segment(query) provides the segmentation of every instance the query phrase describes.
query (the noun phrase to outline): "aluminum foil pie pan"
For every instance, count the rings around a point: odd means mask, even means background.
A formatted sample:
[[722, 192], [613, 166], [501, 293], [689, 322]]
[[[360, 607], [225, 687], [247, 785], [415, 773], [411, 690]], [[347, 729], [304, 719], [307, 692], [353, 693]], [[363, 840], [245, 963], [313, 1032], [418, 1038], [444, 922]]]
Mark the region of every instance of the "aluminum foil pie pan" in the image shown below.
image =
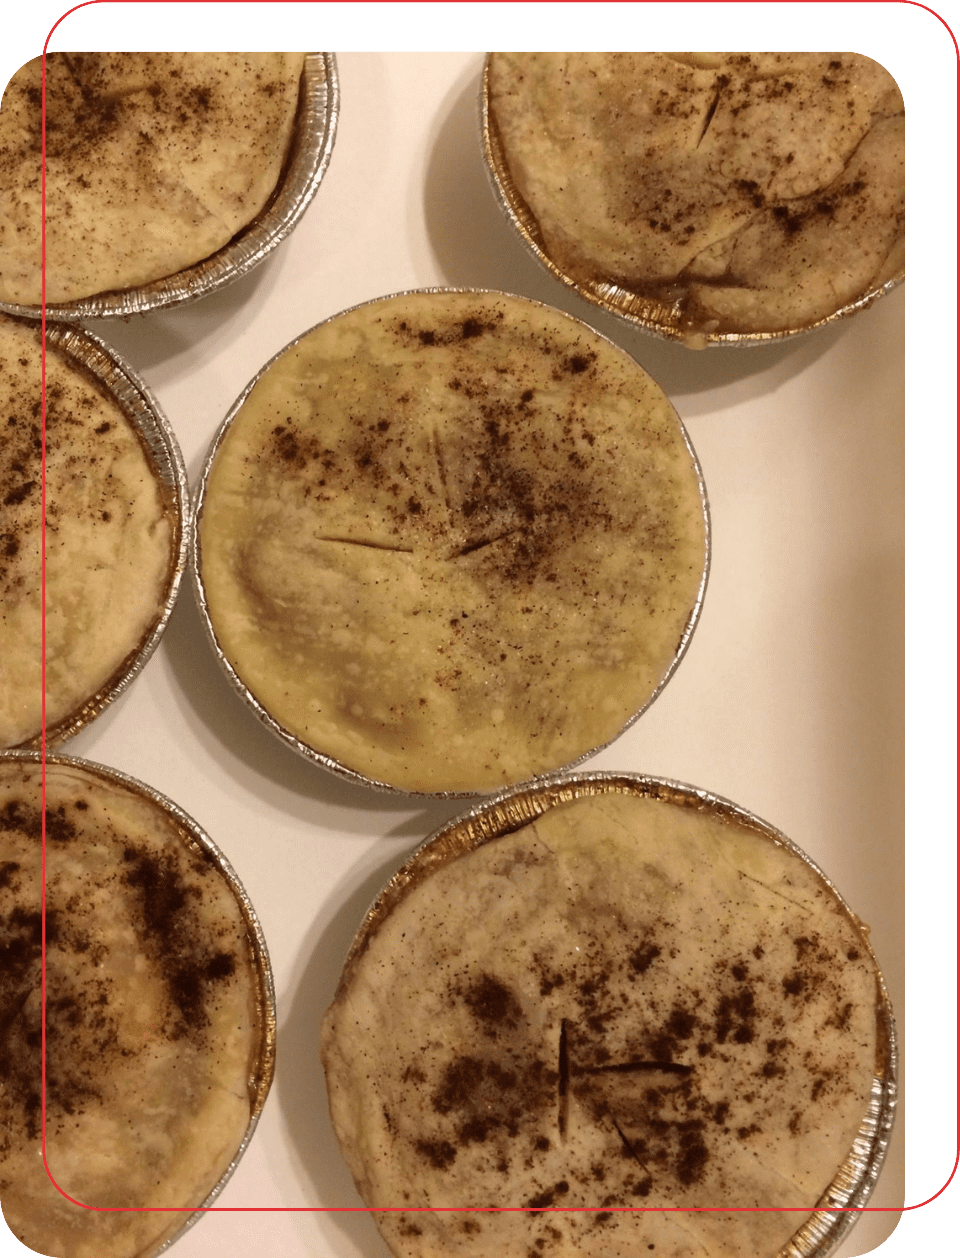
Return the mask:
[[[306, 54], [291, 147], [276, 190], [263, 210], [222, 249], [187, 269], [136, 288], [106, 292], [72, 302], [46, 306], [48, 317], [69, 323], [98, 318], [120, 318], [185, 304], [209, 295], [253, 270], [292, 232], [312, 200], [329, 165], [339, 118], [339, 84], [335, 54], [312, 52]], [[38, 319], [41, 307], [0, 303], [0, 311]]]
[[[397, 298], [460, 293], [518, 301], [550, 311], [546, 304], [485, 290], [436, 288], [397, 293], [352, 307], [333, 316], [305, 332], [271, 358], [249, 382], [224, 419], [208, 451], [195, 490], [191, 524], [192, 583], [199, 611], [211, 649], [234, 691], [264, 726], [295, 752], [347, 781], [382, 791], [431, 798], [469, 798], [501, 790], [503, 785], [465, 789], [427, 790], [398, 785], [388, 779], [359, 771], [331, 754], [302, 740], [283, 723], [247, 684], [224, 650], [212, 617], [204, 575], [204, 562], [201, 535], [211, 472], [235, 419], [253, 390], [277, 362], [319, 328], [368, 307], [375, 307]], [[646, 712], [674, 674], [688, 648], [700, 616], [707, 585], [711, 554], [710, 514], [706, 489], [697, 456], [680, 419], [675, 415], [697, 484], [699, 516], [704, 534], [702, 562], [696, 595], [669, 663], [641, 705], [626, 717], [619, 729], [606, 740], [579, 752], [563, 764], [550, 766], [549, 773], [578, 766], [610, 744]], [[621, 348], [571, 316], [570, 320], [623, 355]], [[489, 712], [478, 713], [479, 719], [489, 720]], [[523, 774], [524, 779], [542, 774]]]
[[[187, 474], [182, 454], [172, 427], [144, 382], [124, 360], [97, 335], [69, 324], [46, 323], [46, 341], [94, 379], [119, 406], [140, 439], [154, 474], [167, 513], [173, 525], [169, 565], [162, 600], [152, 626], [107, 682], [80, 707], [46, 731], [46, 746], [61, 744], [86, 726], [130, 685], [156, 649], [174, 607], [188, 558], [190, 501]], [[41, 747], [43, 736], [38, 735], [22, 745], [24, 749]]]
[[655, 298], [629, 287], [606, 281], [579, 281], [572, 278], [552, 259], [547, 251], [536, 217], [519, 192], [511, 175], [499, 131], [490, 109], [489, 90], [490, 53], [484, 62], [479, 99], [481, 142], [488, 180], [500, 210], [530, 252], [547, 272], [585, 300], [636, 328], [665, 340], [685, 344], [692, 348], [727, 346], [741, 347], [787, 340], [834, 323], [865, 309], [904, 283], [905, 271], [902, 267], [895, 275], [822, 319], [801, 327], [775, 331], [739, 332], [691, 332], [681, 326], [680, 299], [673, 303]]
[[[94, 786], [99, 782], [133, 796], [164, 817], [168, 829], [187, 850], [200, 855], [213, 866], [235, 902], [246, 938], [249, 966], [252, 977], [254, 1015], [258, 1038], [251, 1060], [247, 1083], [250, 1112], [249, 1122], [228, 1165], [202, 1202], [195, 1207], [176, 1208], [184, 1221], [163, 1243], [149, 1249], [151, 1257], [167, 1250], [213, 1205], [237, 1167], [253, 1136], [273, 1081], [276, 1053], [277, 1015], [273, 975], [264, 934], [252, 903], [229, 860], [199, 824], [171, 799], [143, 782], [121, 771], [83, 759], [59, 754], [44, 756], [38, 751], [0, 751], [0, 770], [7, 764], [64, 766], [75, 771]], [[48, 808], [47, 827], [54, 825]]]
[[[688, 784], [649, 775], [605, 771], [557, 774], [504, 790], [447, 822], [424, 841], [389, 880], [367, 912], [355, 936], [344, 963], [337, 994], [347, 987], [371, 940], [410, 892], [430, 880], [436, 871], [487, 844], [518, 831], [553, 808], [577, 800], [608, 795], [630, 796], [660, 801], [665, 805], [708, 814], [754, 833], [802, 861], [828, 893], [836, 908], [855, 925], [864, 953], [872, 963], [876, 980], [876, 1056], [867, 1109], [850, 1149], [818, 1201], [811, 1203], [812, 1212], [775, 1258], [828, 1258], [855, 1224], [876, 1185], [890, 1142], [897, 1108], [899, 1053], [892, 1005], [868, 937], [868, 931], [818, 865], [781, 831], [729, 800]], [[723, 1203], [703, 1202], [704, 1207]]]

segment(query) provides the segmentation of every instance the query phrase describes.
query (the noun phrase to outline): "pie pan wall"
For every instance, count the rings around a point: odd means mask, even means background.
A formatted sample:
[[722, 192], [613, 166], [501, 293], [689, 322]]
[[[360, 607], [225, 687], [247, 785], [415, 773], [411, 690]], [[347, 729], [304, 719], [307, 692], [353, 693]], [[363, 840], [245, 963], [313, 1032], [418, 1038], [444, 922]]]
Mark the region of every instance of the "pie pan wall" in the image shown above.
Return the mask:
[[[401, 786], [360, 772], [301, 740], [278, 720], [245, 683], [221, 646], [212, 618], [203, 576], [203, 551], [200, 537], [210, 473], [233, 420], [254, 388], [276, 362], [318, 328], [358, 310], [397, 298], [424, 294], [469, 293], [520, 302], [552, 312], [552, 308], [529, 298], [480, 289], [430, 288], [395, 293], [341, 311], [301, 334], [270, 359], [250, 381], [226, 416], [207, 453], [195, 491], [190, 525], [193, 587], [200, 615], [211, 647], [232, 688], [254, 715], [284, 743], [307, 759], [349, 781], [383, 791], [432, 798], [468, 798], [500, 791], [502, 785], [472, 789], [420, 790]], [[617, 739], [642, 716], [666, 686], [686, 652], [700, 616], [710, 569], [711, 537], [708, 497], [699, 462], [684, 426], [674, 410], [675, 418], [696, 478], [704, 537], [703, 563], [694, 604], [684, 626], [671, 661], [641, 706], [630, 714], [613, 736], [578, 753], [574, 758], [543, 771], [552, 773], [575, 768]], [[626, 352], [594, 329], [571, 316], [563, 316], [628, 358]], [[524, 774], [524, 780], [542, 773]]]
[[[188, 557], [190, 504], [187, 472], [175, 433], [146, 384], [112, 348], [91, 332], [66, 324], [46, 323], [46, 344], [67, 356], [81, 371], [90, 375], [119, 406], [140, 439], [173, 527], [170, 558], [162, 601], [155, 620], [145, 637], [136, 645], [111, 678], [83, 704], [46, 731], [46, 745], [55, 746], [74, 736], [125, 690], [144, 667], [160, 641], [176, 601]], [[25, 749], [39, 748], [43, 741], [42, 733], [20, 745]]]
[[249, 1124], [227, 1167], [199, 1205], [182, 1211], [183, 1223], [160, 1244], [150, 1248], [142, 1258], [151, 1258], [165, 1251], [202, 1217], [203, 1211], [213, 1204], [234, 1172], [254, 1133], [273, 1081], [276, 1052], [277, 1016], [273, 975], [263, 931], [248, 895], [227, 857], [195, 820], [171, 799], [143, 782], [123, 772], [85, 759], [57, 754], [44, 756], [39, 751], [0, 750], [0, 769], [5, 763], [62, 766], [73, 769], [95, 784], [99, 781], [129, 792], [166, 817], [187, 849], [202, 852], [228, 887], [237, 904], [246, 933], [251, 971], [254, 976], [256, 1014], [260, 1030], [260, 1038], [247, 1082], [250, 1111]]
[[581, 282], [570, 277], [550, 256], [545, 246], [536, 218], [518, 190], [510, 173], [499, 132], [490, 110], [489, 89], [490, 53], [484, 61], [479, 98], [481, 143], [488, 180], [500, 210], [531, 253], [546, 271], [582, 298], [634, 327], [663, 339], [700, 348], [723, 346], [741, 347], [791, 339], [846, 318], [866, 308], [904, 282], [905, 269], [823, 318], [801, 327], [772, 331], [740, 332], [690, 332], [681, 328], [679, 309], [625, 286], [606, 281]]
[[[205, 297], [253, 270], [294, 229], [317, 191], [331, 158], [339, 115], [339, 83], [334, 53], [306, 53], [291, 147], [277, 187], [263, 210], [221, 249], [209, 257], [177, 273], [134, 288], [105, 292], [67, 303], [46, 305], [47, 316], [68, 323], [97, 318], [118, 318], [178, 306]], [[0, 302], [0, 311], [31, 318], [40, 318], [41, 307]]]
[[[364, 954], [371, 939], [411, 890], [428, 881], [437, 870], [491, 841], [510, 835], [555, 807], [571, 801], [612, 794], [644, 798], [726, 819], [787, 850], [803, 862], [860, 930], [865, 949], [872, 962], [877, 984], [877, 1047], [868, 1108], [850, 1150], [808, 1218], [774, 1258], [828, 1258], [852, 1228], [875, 1187], [890, 1141], [897, 1106], [899, 1053], [892, 1007], [875, 957], [867, 939], [868, 932], [818, 865], [782, 832], [731, 801], [690, 785], [654, 776], [616, 772], [561, 773], [510, 788], [460, 814], [429, 836], [388, 881], [366, 914], [348, 951], [336, 996], [349, 984], [352, 972]], [[704, 1207], [721, 1203], [703, 1202]]]

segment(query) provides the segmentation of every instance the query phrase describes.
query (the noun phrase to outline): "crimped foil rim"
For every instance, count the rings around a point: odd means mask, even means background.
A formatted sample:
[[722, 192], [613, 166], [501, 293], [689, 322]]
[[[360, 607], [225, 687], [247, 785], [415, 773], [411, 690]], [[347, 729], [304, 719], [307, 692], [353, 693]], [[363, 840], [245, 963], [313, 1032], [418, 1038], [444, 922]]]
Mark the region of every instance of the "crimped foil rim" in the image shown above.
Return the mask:
[[337, 1000], [374, 934], [408, 892], [427, 880], [436, 869], [485, 844], [522, 828], [552, 807], [576, 799], [612, 793], [634, 795], [715, 814], [739, 824], [797, 856], [818, 877], [859, 932], [874, 967], [877, 984], [877, 1054], [868, 1107], [851, 1149], [809, 1216], [773, 1258], [829, 1258], [856, 1222], [875, 1186], [890, 1143], [898, 1099], [899, 1050], [892, 1004], [866, 929], [821, 867], [784, 833], [741, 806], [721, 796], [676, 780], [633, 772], [601, 771], [574, 773], [563, 771], [501, 790], [443, 824], [422, 842], [387, 882], [365, 914], [347, 953], [333, 1002]]
[[774, 331], [740, 332], [687, 332], [678, 326], [678, 316], [673, 308], [644, 295], [608, 282], [582, 283], [570, 277], [552, 260], [545, 248], [536, 219], [517, 189], [509, 172], [496, 123], [491, 115], [489, 100], [489, 71], [491, 54], [487, 53], [484, 61], [478, 103], [480, 137], [487, 179], [499, 208], [528, 250], [546, 272], [587, 301], [635, 328], [664, 340], [699, 348], [733, 347], [740, 348], [791, 340], [854, 315], [904, 283], [905, 269], [825, 317], [801, 327]]
[[[360, 302], [322, 320], [307, 329], [274, 354], [250, 380], [227, 413], [207, 451], [195, 489], [190, 522], [190, 566], [194, 594], [206, 636], [220, 666], [236, 694], [266, 727], [299, 755], [347, 781], [380, 791], [413, 798], [464, 799], [497, 794], [502, 786], [472, 790], [428, 791], [404, 788], [369, 777], [303, 742], [279, 723], [247, 687], [223, 651], [212, 622], [202, 576], [202, 553], [200, 530], [209, 474], [231, 423], [255, 386], [276, 361], [317, 329], [334, 320], [380, 302], [413, 295], [459, 293], [502, 297], [549, 310], [579, 324], [645, 371], [641, 364], [624, 348], [576, 316], [533, 298], [492, 289], [444, 286], [404, 290]], [[697, 596], [670, 664], [642, 706], [629, 717], [611, 739], [584, 752], [565, 764], [533, 777], [536, 781], [576, 768], [615, 742], [647, 711], [675, 673], [688, 648], [700, 616], [708, 582], [712, 556], [710, 508], [701, 466], [686, 427], [668, 397], [697, 478], [704, 532], [704, 560]]]
[[[155, 397], [133, 368], [106, 342], [88, 330], [54, 322], [46, 322], [47, 343], [92, 375], [119, 406], [140, 440], [175, 528], [161, 608], [151, 629], [102, 687], [46, 732], [46, 745], [55, 746], [74, 736], [119, 696], [142, 670], [159, 643], [171, 615], [189, 557], [189, 489], [185, 463], [175, 433]], [[18, 746], [25, 750], [39, 748], [44, 741], [43, 731]]]
[[158, 1247], [148, 1254], [152, 1258], [164, 1252], [192, 1227], [217, 1198], [236, 1169], [254, 1134], [273, 1080], [276, 1054], [277, 1016], [274, 980], [265, 937], [250, 898], [228, 858], [200, 825], [170, 798], [136, 778], [122, 771], [82, 758], [57, 754], [44, 756], [38, 751], [0, 750], [0, 765], [4, 762], [63, 765], [122, 786], [151, 803], [173, 820], [186, 844], [197, 846], [209, 856], [230, 887], [238, 903], [247, 929], [251, 960], [257, 976], [257, 1006], [262, 1025], [262, 1040], [256, 1062], [248, 1080], [251, 1115], [246, 1131], [230, 1163], [200, 1205], [190, 1209], [182, 1225]]
[[[69, 302], [46, 306], [47, 317], [68, 323], [90, 319], [120, 318], [186, 304], [209, 295], [253, 270], [290, 234], [308, 207], [326, 171], [336, 136], [340, 102], [337, 66], [334, 53], [306, 53], [293, 139], [278, 185], [264, 209], [218, 252], [172, 275], [129, 289], [110, 291]], [[40, 319], [42, 307], [0, 302], [0, 311], [27, 318]]]

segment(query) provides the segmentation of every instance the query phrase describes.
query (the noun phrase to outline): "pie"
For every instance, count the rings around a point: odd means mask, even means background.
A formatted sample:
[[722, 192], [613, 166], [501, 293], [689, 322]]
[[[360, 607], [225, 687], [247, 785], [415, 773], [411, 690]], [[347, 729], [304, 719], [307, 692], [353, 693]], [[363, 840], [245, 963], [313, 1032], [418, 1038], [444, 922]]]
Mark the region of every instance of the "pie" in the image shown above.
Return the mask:
[[477, 792], [558, 768], [612, 740], [663, 684], [692, 630], [706, 575], [706, 511], [700, 475], [680, 421], [662, 392], [633, 359], [575, 319], [525, 299], [484, 292], [424, 291], [374, 301], [330, 320], [295, 341], [262, 372], [216, 441], [198, 506], [198, 563], [205, 606], [217, 645], [237, 680], [283, 732], [330, 763], [376, 783], [422, 792]]
[[0, 755], [0, 983], [2, 988], [0, 1190], [6, 1224], [28, 1248], [60, 1258], [146, 1258], [185, 1223], [190, 1212], [96, 1211], [86, 1207], [195, 1207], [203, 1202], [234, 1159], [269, 1088], [272, 1054], [264, 952], [243, 895], [213, 849], [200, 843], [175, 812], [113, 775], [78, 761], [48, 762], [46, 772], [46, 1157], [51, 1175], [70, 1202], [51, 1184], [41, 1160], [41, 769], [38, 759]]
[[892, 1032], [887, 997], [863, 927], [816, 868], [782, 837], [736, 808], [674, 784], [598, 776], [516, 793], [451, 823], [404, 866], [371, 911], [354, 943], [322, 1032], [322, 1055], [334, 1128], [357, 1187], [397, 1258], [432, 1256], [630, 1258], [652, 1251], [661, 1258], [770, 1258], [823, 1252], [824, 1228], [844, 1231], [853, 1215], [812, 1215], [820, 1201], [860, 1205], [881, 1153], [876, 1133], [891, 1117]]
[[810, 326], [864, 299], [902, 271], [904, 252], [904, 105], [896, 83], [883, 67], [861, 55], [844, 53], [626, 53], [491, 53], [487, 70], [489, 113], [502, 176], [531, 219], [538, 246], [569, 282], [586, 287], [586, 295], [639, 311], [652, 307], [665, 328], [692, 336], [783, 332]]
[[[178, 578], [179, 505], [124, 408], [85, 363], [48, 341], [46, 357], [46, 728], [51, 740], [126, 673], [160, 618]], [[0, 747], [21, 746], [39, 738], [42, 730], [41, 693], [41, 334], [38, 326], [0, 315], [0, 620]]]
[[[47, 303], [66, 303], [105, 292], [133, 288], [175, 274], [213, 255], [259, 214], [278, 185], [293, 133], [304, 53], [115, 53], [50, 53], [46, 59], [46, 213]], [[22, 66], [6, 89], [0, 114], [0, 302], [37, 306], [41, 300], [41, 58]]]

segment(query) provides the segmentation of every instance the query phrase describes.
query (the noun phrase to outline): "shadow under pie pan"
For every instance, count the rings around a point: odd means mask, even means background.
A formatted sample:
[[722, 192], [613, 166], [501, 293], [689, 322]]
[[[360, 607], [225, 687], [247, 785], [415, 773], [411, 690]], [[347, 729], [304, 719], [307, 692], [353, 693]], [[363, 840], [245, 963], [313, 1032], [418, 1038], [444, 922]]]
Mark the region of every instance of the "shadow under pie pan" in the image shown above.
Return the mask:
[[[738, 59], [732, 54], [592, 54], [596, 61], [606, 61], [606, 67], [584, 66], [584, 82], [605, 82], [587, 102], [575, 105], [555, 99], [565, 118], [582, 117], [583, 128], [596, 120], [600, 130], [580, 133], [576, 159], [563, 182], [556, 167], [566, 134], [579, 134], [561, 120], [554, 129], [543, 100], [539, 128], [532, 125], [523, 137], [524, 124], [513, 121], [518, 146], [513, 152], [498, 122], [491, 81], [493, 59], [518, 61], [518, 70], [505, 79], [504, 110], [525, 95], [524, 79], [534, 77], [523, 70], [523, 58], [571, 58], [570, 67], [554, 71], [570, 90], [577, 77], [577, 56], [586, 61], [590, 54], [487, 54], [481, 81], [479, 104], [481, 143], [489, 181], [499, 208], [530, 252], [550, 274], [587, 301], [642, 331], [697, 349], [720, 346], [747, 346], [792, 338], [853, 315], [900, 285], [904, 279], [902, 209], [902, 161], [899, 169], [900, 209], [886, 205], [895, 198], [896, 174], [885, 178], [890, 186], [875, 196], [888, 218], [899, 222], [899, 232], [886, 256], [881, 255], [870, 279], [831, 303], [811, 305], [809, 314], [787, 316], [773, 321], [766, 314], [752, 327], [749, 313], [734, 314], [737, 305], [724, 298], [718, 312], [699, 308], [698, 292], [742, 292], [746, 302], [752, 289], [762, 290], [763, 267], [776, 268], [788, 251], [807, 238], [805, 230], [812, 223], [813, 236], [828, 222], [837, 224], [837, 242], [849, 234], [857, 250], [863, 249], [857, 226], [840, 222], [853, 193], [867, 199], [873, 191], [862, 192], [863, 180], [849, 178], [847, 187], [832, 166], [818, 194], [808, 175], [801, 195], [777, 194], [776, 171], [788, 169], [795, 158], [789, 142], [810, 142], [807, 100], [800, 100], [799, 68], [790, 54], [751, 54], [764, 62], [754, 82], [730, 83]], [[684, 158], [696, 157], [698, 149], [678, 119], [696, 118], [701, 110], [705, 129], [723, 118], [740, 149], [732, 152], [729, 163], [741, 177], [700, 172], [697, 185], [712, 186], [716, 195], [752, 198], [750, 205], [739, 209], [737, 221], [759, 235], [754, 252], [773, 261], [749, 262], [760, 269], [758, 277], [733, 279], [714, 261], [712, 270], [688, 277], [686, 270], [672, 278], [642, 282], [616, 269], [638, 265], [627, 247], [635, 222], [673, 240], [696, 229], [683, 216], [696, 214], [669, 185], [682, 176]], [[603, 144], [602, 120], [621, 116], [605, 95], [621, 70], [613, 62], [625, 63], [634, 56], [639, 63], [628, 70], [619, 97], [628, 126], [646, 126], [645, 134], [656, 140], [656, 131], [648, 126], [653, 115], [663, 115], [664, 135], [677, 128], [677, 150], [668, 152], [662, 169], [637, 155], [637, 135], [627, 137], [628, 156], [620, 151], [623, 138], [615, 143], [619, 158], [610, 161], [618, 170], [637, 169], [636, 179], [644, 194], [629, 212], [600, 200], [607, 195], [601, 163], [592, 195], [585, 181]], [[737, 139], [737, 114], [745, 121], [750, 111], [768, 107], [780, 83], [780, 95], [792, 94], [799, 109], [795, 119], [785, 110], [760, 120], [757, 143], [784, 149], [754, 171], [743, 162], [744, 142]], [[823, 65], [811, 72], [821, 93], [832, 99], [820, 124], [823, 130], [838, 116], [841, 133], [848, 120], [832, 108], [845, 87], [843, 73], [849, 69], [850, 54], [838, 54], [844, 61], [828, 61], [833, 54], [823, 54]], [[702, 100], [687, 99], [690, 84], [667, 81], [660, 66], [644, 68], [641, 58], [659, 57], [665, 63], [681, 62], [684, 75], [699, 74], [706, 80], [696, 85]], [[833, 291], [835, 279], [848, 263], [840, 245], [834, 244], [823, 265], [826, 290]], [[652, 80], [649, 114], [630, 113], [629, 99], [648, 73]], [[802, 291], [807, 284], [806, 258], [798, 259], [789, 279], [782, 281], [784, 293]], [[550, 236], [519, 186], [529, 179], [541, 213], [557, 214]], [[622, 237], [614, 247], [611, 236], [598, 236], [596, 246], [577, 234], [593, 228], [596, 219], [599, 233], [612, 232], [614, 223]], [[899, 103], [899, 123], [902, 128], [903, 105], [893, 80], [888, 75], [881, 83]], [[749, 221], [751, 212], [770, 216], [765, 236]], [[894, 118], [888, 145], [902, 154], [902, 138]], [[535, 135], [556, 146], [548, 155], [536, 156]], [[600, 260], [608, 249], [622, 257], [619, 263]], [[572, 194], [581, 197], [577, 211], [563, 201]], [[528, 163], [528, 171], [518, 177], [519, 163]], [[887, 73], [874, 63], [869, 63], [881, 76]], [[780, 239], [779, 254], [769, 243]], [[609, 195], [621, 196], [613, 182]], [[722, 314], [728, 304], [732, 314]]]
[[749, 1254], [754, 1258], [827, 1258], [853, 1224], [875, 1185], [890, 1138], [896, 1102], [897, 1047], [891, 1007], [865, 928], [818, 867], [782, 833], [730, 801], [677, 782], [633, 774], [558, 775], [506, 791], [445, 824], [397, 871], [368, 912], [350, 949], [320, 1040], [334, 1129], [357, 1186], [393, 1254], [405, 1258], [455, 1250], [464, 1255], [575, 1252], [585, 1258], [651, 1251], [667, 1256]]
[[[273, 983], [265, 942], [251, 903], [226, 858], [197, 824], [169, 799], [128, 775], [77, 758], [3, 751], [0, 755], [0, 811], [3, 817], [0, 930], [3, 934], [5, 1007], [15, 1009], [3, 1026], [4, 1059], [12, 1063], [0, 1101], [9, 1137], [1, 1154], [4, 1220], [29, 1247], [66, 1258], [96, 1252], [104, 1258], [152, 1258], [176, 1239], [219, 1194], [251, 1138], [271, 1084], [274, 1066], [276, 1019]], [[46, 1027], [45, 1112], [36, 1087], [44, 1011]], [[52, 1185], [40, 1157], [42, 1116], [46, 1158]]]
[[438, 797], [480, 794], [579, 762], [619, 735], [660, 693], [687, 648], [705, 593], [709, 547], [708, 509], [702, 475], [682, 422], [658, 386], [629, 355], [580, 321], [529, 299], [483, 290], [431, 289], [391, 295], [345, 311], [305, 333], [264, 366], [232, 408], [208, 452], [195, 500], [194, 557], [196, 598], [217, 658], [246, 704], [288, 745], [320, 765], [363, 784]]
[[[41, 587], [46, 588], [46, 742], [49, 747], [72, 737], [126, 689], [150, 658], [169, 620], [187, 560], [189, 496], [185, 466], [174, 432], [143, 381], [107, 344], [86, 330], [52, 322], [46, 325], [45, 532], [40, 533], [41, 453], [41, 332], [38, 324], [0, 314], [0, 387], [17, 425], [0, 454], [0, 468], [11, 483], [0, 509], [0, 531], [9, 539], [2, 576], [5, 615], [2, 634], [6, 670], [0, 678], [0, 746], [40, 747], [41, 740]], [[41, 570], [41, 543], [45, 549], [45, 569]]]
[[[202, 298], [241, 278], [261, 263], [293, 230], [311, 202], [328, 167], [336, 137], [340, 100], [336, 60], [334, 53], [309, 52], [305, 56], [291, 144], [276, 188], [264, 208], [220, 250], [175, 273], [135, 287], [106, 291], [72, 301], [46, 304], [47, 317], [73, 323], [94, 318], [119, 318], [177, 306]], [[38, 319], [41, 307], [0, 302], [0, 311]]]

